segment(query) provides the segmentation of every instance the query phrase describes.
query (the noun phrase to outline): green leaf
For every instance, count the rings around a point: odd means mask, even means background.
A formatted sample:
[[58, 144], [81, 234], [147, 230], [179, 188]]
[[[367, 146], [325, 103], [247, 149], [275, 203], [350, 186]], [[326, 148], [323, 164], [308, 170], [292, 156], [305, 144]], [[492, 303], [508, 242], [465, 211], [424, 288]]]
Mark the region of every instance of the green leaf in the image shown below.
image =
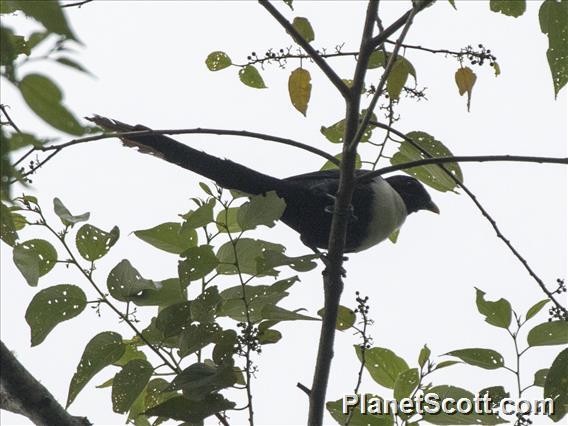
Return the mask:
[[[236, 352], [238, 347], [238, 338], [235, 330], [226, 330], [217, 334], [216, 343], [212, 353], [213, 361], [218, 365], [234, 366], [233, 356]], [[231, 368], [232, 375], [228, 372], [224, 373], [232, 381], [231, 385], [237, 382], [237, 378], [235, 374], [234, 368]]]
[[287, 310], [278, 306], [267, 304], [262, 310], [262, 315], [263, 319], [275, 321], [289, 321], [304, 320], [319, 321], [319, 318], [311, 317], [306, 315], [300, 314], [297, 312]]
[[[439, 165], [427, 165], [404, 170], [425, 184], [439, 191], [454, 191], [457, 185]], [[433, 157], [445, 157], [453, 155], [450, 150], [432, 136], [424, 132], [416, 131], [407, 134], [419, 147]], [[430, 157], [422, 152], [422, 151], [414, 147], [410, 142], [404, 141], [391, 159], [391, 164], [396, 165], [428, 158]], [[447, 163], [442, 166], [449, 171], [461, 182], [463, 182], [463, 177], [460, 166], [456, 163]]]
[[534, 384], [535, 386], [544, 387], [545, 385], [546, 379], [548, 375], [549, 371], [548, 367], [545, 369], [541, 369], [536, 372], [535, 371], [534, 380]]
[[280, 219], [286, 207], [285, 201], [277, 195], [275, 191], [271, 191], [264, 194], [252, 196], [249, 201], [240, 207], [237, 214], [237, 221], [242, 231], [253, 229], [260, 225], [264, 225], [268, 227], [273, 227], [276, 220]]
[[160, 311], [157, 318], [156, 317], [155, 325], [158, 330], [162, 332], [163, 336], [166, 338], [179, 335], [188, 327], [192, 320], [191, 315], [191, 302], [187, 301], [177, 303], [169, 306]]
[[214, 321], [215, 316], [218, 306], [222, 300], [216, 286], [211, 286], [206, 289], [195, 299], [191, 302], [191, 316], [192, 320], [202, 323], [210, 323]]
[[491, 404], [499, 404], [502, 399], [510, 397], [510, 393], [505, 391], [504, 386], [491, 386], [493, 387], [488, 387], [481, 390], [477, 394], [481, 397], [487, 394], [491, 401]]
[[540, 324], [531, 329], [528, 334], [527, 339], [529, 346], [540, 346], [557, 345], [568, 344], [568, 321], [558, 320]]
[[281, 340], [282, 336], [282, 334], [277, 330], [270, 329], [266, 329], [266, 330], [259, 331], [258, 336], [257, 334], [258, 341], [261, 345], [272, 344], [276, 343]]
[[[322, 167], [320, 170], [324, 170], [339, 169], [338, 165], [330, 161], [327, 161]], [[356, 153], [355, 164], [355, 168], [359, 170], [362, 166], [361, 158], [359, 153]], [[337, 160], [341, 161], [343, 155], [344, 154], [340, 153], [334, 156]]]
[[312, 27], [308, 19], [304, 17], [295, 17], [292, 23], [292, 25], [297, 32], [301, 35], [303, 39], [309, 43], [315, 39], [315, 35]]
[[264, 251], [262, 257], [257, 258], [257, 274], [268, 274], [272, 275], [276, 267], [287, 266], [299, 272], [305, 272], [316, 268], [317, 263], [312, 260], [319, 258], [319, 255], [307, 255], [295, 257], [289, 257], [284, 254], [284, 247], [279, 245], [274, 245], [274, 247], [269, 246]]
[[512, 317], [512, 311], [510, 303], [505, 299], [502, 298], [494, 302], [486, 301], [484, 297], [485, 293], [481, 290], [476, 288], [476, 304], [479, 312], [485, 316], [485, 321], [488, 323], [497, 327], [508, 329], [510, 325]]
[[[336, 329], [340, 331], [346, 330], [350, 328], [354, 325], [356, 320], [356, 316], [354, 311], [344, 306], [339, 305], [338, 309], [338, 313], [336, 321]], [[326, 308], [321, 308], [317, 313], [322, 319]]]
[[4, 0], [2, 1], [8, 4], [6, 6], [11, 7], [16, 10], [20, 10], [29, 17], [34, 19], [40, 23], [50, 32], [62, 35], [69, 39], [77, 41], [75, 36], [69, 26], [62, 9], [58, 1], [40, 1], [18, 0]]
[[113, 411], [117, 413], [126, 413], [131, 407], [134, 402], [142, 392], [146, 386], [153, 373], [153, 367], [148, 361], [140, 359], [134, 359], [127, 363], [114, 377], [112, 388], [112, 397]]
[[568, 44], [566, 41], [568, 38], [568, 1], [545, 0], [542, 4], [539, 11], [539, 18], [541, 31], [548, 36], [548, 42], [547, 57], [552, 76], [555, 95], [555, 99], [560, 91], [568, 81]]
[[[345, 130], [345, 118], [327, 127], [321, 125], [320, 131], [330, 142], [335, 143], [343, 143], [343, 139]], [[375, 126], [369, 124], [363, 133], [361, 137], [360, 142], [368, 142], [370, 139]], [[371, 116], [371, 121], [377, 121], [377, 116], [373, 113]], [[362, 110], [360, 114], [360, 119], [362, 120], [365, 114], [366, 110]]]
[[193, 423], [197, 423], [210, 416], [221, 411], [233, 409], [236, 405], [234, 402], [229, 401], [219, 394], [210, 394], [200, 401], [193, 401], [180, 396], [171, 398], [160, 404], [146, 411], [146, 415], [151, 416], [158, 416], [181, 421], [185, 421]]
[[504, 366], [504, 361], [502, 356], [497, 352], [491, 349], [477, 348], [470, 348], [468, 349], [464, 349], [452, 351], [445, 354], [460, 358], [464, 362], [470, 365], [477, 366], [482, 368], [491, 370], [500, 368]]
[[[375, 347], [365, 350], [365, 367], [370, 374], [374, 381], [383, 386], [388, 388], [393, 389], [397, 378], [399, 374], [409, 369], [408, 365], [402, 358], [398, 357], [395, 353], [388, 349], [379, 347]], [[362, 348], [358, 345], [354, 345], [359, 361], [362, 361]]]
[[40, 277], [45, 275], [55, 266], [57, 259], [57, 253], [54, 247], [48, 241], [39, 239], [32, 239], [15, 246], [13, 252], [13, 260], [16, 266], [22, 274], [30, 286], [37, 286]]
[[452, 7], [456, 10], [457, 10], [456, 6], [455, 5], [455, 0], [448, 0]]
[[183, 390], [184, 397], [193, 400], [202, 400], [210, 394], [217, 391], [231, 386], [235, 383], [236, 377], [232, 366], [214, 367], [207, 364], [199, 362], [191, 365], [178, 374], [166, 389], [166, 391], [172, 391]]
[[387, 80], [386, 88], [390, 98], [394, 100], [398, 99], [403, 88], [412, 70], [411, 65], [408, 61], [403, 58], [397, 58], [392, 68]]
[[69, 320], [78, 315], [83, 311], [86, 305], [86, 297], [83, 291], [77, 286], [63, 284], [50, 287], [41, 291], [36, 294], [30, 303], [26, 311], [25, 318], [31, 330], [31, 345], [35, 346], [41, 343], [54, 328], [58, 324], [64, 321]]
[[508, 423], [496, 414], [476, 414], [474, 410], [469, 414], [463, 414], [456, 410], [456, 402], [463, 398], [470, 400], [473, 408], [474, 394], [464, 389], [448, 385], [433, 386], [427, 392], [438, 395], [438, 401], [447, 398], [451, 398], [454, 402], [447, 404], [449, 409], [455, 412], [451, 414], [441, 410], [435, 414], [431, 414], [426, 412], [423, 414], [423, 418], [426, 422], [437, 425], [492, 425]]
[[126, 342], [128, 341], [123, 341], [125, 344], [125, 350], [123, 354], [120, 359], [112, 364], [116, 366], [123, 367], [131, 361], [134, 360], [147, 360], [145, 353], [139, 350], [136, 342], [132, 341]]
[[239, 70], [239, 77], [241, 82], [246, 85], [250, 87], [259, 89], [266, 88], [266, 86], [260, 74], [256, 68], [252, 65], [247, 65]]
[[47, 77], [39, 74], [29, 74], [20, 81], [19, 86], [20, 91], [27, 105], [42, 119], [47, 123], [59, 130], [73, 135], [80, 136], [84, 134], [85, 130], [69, 110], [64, 107], [62, 103], [63, 96], [61, 91], [57, 85]]
[[203, 246], [192, 247], [183, 252], [181, 255], [185, 259], [178, 263], [178, 272], [180, 272], [180, 279], [182, 283], [198, 280], [204, 277], [215, 269], [219, 264], [219, 260], [213, 251], [213, 247], [209, 245], [201, 245]]
[[218, 71], [228, 67], [233, 64], [230, 58], [225, 52], [219, 51], [214, 51], [209, 54], [205, 61], [207, 68], [211, 71]]
[[373, 52], [372, 52], [369, 58], [368, 64], [367, 67], [369, 69], [373, 69], [381, 67], [384, 67], [386, 64], [386, 59], [384, 52], [381, 50], [377, 50]]
[[54, 198], [53, 202], [54, 206], [54, 210], [57, 216], [61, 219], [62, 223], [66, 226], [72, 226], [77, 223], [89, 220], [90, 214], [88, 212], [83, 214], [74, 216], [69, 211], [63, 204], [59, 198]]
[[459, 363], [459, 361], [442, 361], [436, 365], [435, 370], [437, 370], [451, 366]]
[[110, 249], [118, 240], [120, 235], [119, 228], [115, 226], [108, 233], [100, 229], [89, 224], [84, 224], [78, 231], [76, 235], [76, 246], [81, 256], [87, 260], [93, 262], [101, 258], [107, 254]]
[[525, 13], [526, 7], [526, 0], [490, 0], [490, 10], [494, 12], [501, 13], [507, 16], [511, 16], [516, 18], [520, 16]]
[[219, 212], [215, 220], [218, 230], [223, 233], [236, 233], [241, 231], [240, 226], [237, 220], [238, 214], [240, 207], [230, 207]]
[[288, 92], [293, 106], [301, 113], [306, 116], [307, 109], [311, 94], [312, 85], [311, 84], [311, 77], [310, 72], [302, 68], [296, 68], [290, 75], [288, 82]]
[[15, 224], [13, 215], [9, 208], [3, 203], [0, 203], [0, 236], [3, 241], [10, 246], [13, 247], [16, 245], [16, 242], [19, 238]]
[[568, 411], [568, 348], [560, 352], [553, 362], [547, 375], [544, 387], [544, 398], [551, 398], [554, 403], [554, 413], [549, 415], [552, 420], [556, 422], [560, 421], [565, 416]]
[[[236, 241], [230, 241], [222, 245], [217, 252], [217, 257], [220, 262], [217, 268], [218, 273], [227, 275], [236, 274], [240, 271], [242, 274], [257, 275], [257, 259], [262, 259], [265, 249], [280, 249], [280, 245], [265, 242], [248, 238], [241, 238]], [[277, 275], [277, 271], [265, 271], [260, 275]], [[238, 258], [239, 269], [235, 266]]]
[[125, 346], [122, 342], [122, 338], [119, 333], [111, 332], [102, 332], [95, 336], [86, 346], [76, 371], [70, 383], [67, 401], [66, 408], [72, 403], [78, 394], [91, 379], [91, 378], [105, 367], [120, 359], [124, 352]]
[[134, 234], [143, 241], [161, 250], [175, 254], [179, 254], [191, 247], [195, 247], [197, 243], [197, 234], [195, 230], [189, 227], [182, 228], [181, 223], [167, 222], [149, 229], [134, 231]]
[[390, 234], [388, 238], [391, 243], [396, 244], [397, 241], [400, 233], [400, 229], [401, 228], [397, 229]]
[[138, 297], [143, 295], [143, 290], [156, 290], [157, 286], [153, 281], [142, 278], [138, 271], [134, 268], [128, 260], [124, 259], [111, 270], [107, 278], [107, 287], [111, 296], [120, 301], [125, 302], [134, 301]]
[[[395, 425], [392, 413], [386, 414], [379, 414], [374, 412], [382, 408], [384, 401], [382, 398], [376, 395], [366, 394], [361, 395], [357, 395], [357, 404], [349, 407], [352, 412], [350, 420], [348, 424], [351, 426], [391, 426]], [[326, 407], [332, 417], [341, 425], [346, 425], [349, 415], [344, 411], [343, 407], [344, 399], [327, 402]], [[363, 396], [366, 402], [365, 405], [367, 412], [362, 411], [361, 402]]]
[[141, 294], [139, 295], [133, 300], [136, 305], [141, 306], [160, 306], [164, 307], [182, 301], [187, 300], [187, 295], [186, 286], [182, 286], [178, 278], [173, 278], [154, 282], [155, 288], [151, 289], [142, 290]]
[[410, 397], [413, 392], [420, 383], [419, 373], [417, 368], [413, 368], [402, 372], [398, 375], [395, 381], [393, 394], [395, 399], [398, 401], [402, 400], [404, 398]]
[[2, 26], [0, 29], [0, 65], [11, 65], [21, 53], [29, 56], [30, 52], [30, 49], [23, 36], [15, 35], [12, 29]]
[[528, 320], [536, 315], [536, 314], [551, 300], [547, 298], [540, 301], [535, 304], [527, 311], [526, 316], [526, 320]]
[[174, 392], [167, 392], [164, 390], [168, 387], [169, 383], [165, 380], [161, 378], [153, 378], [148, 384], [146, 389], [146, 393], [144, 399], [144, 405], [146, 409], [151, 408], [160, 404], [171, 398], [178, 396], [178, 394]]
[[66, 57], [60, 57], [56, 59], [55, 59], [58, 63], [76, 70], [83, 73], [87, 74], [92, 75], [88, 70], [79, 63], [76, 61], [70, 58]]
[[420, 367], [424, 367], [429, 359], [431, 354], [431, 350], [426, 346], [428, 345], [424, 345], [424, 346], [421, 350], [418, 358], [418, 362]]
[[294, 10], [293, 5], [293, 0], [283, 0], [286, 5], [292, 10]]
[[179, 355], [183, 357], [196, 352], [202, 349], [216, 340], [218, 334], [222, 331], [218, 324], [214, 323], [200, 323], [198, 324], [191, 324], [182, 332], [179, 343]]
[[13, 151], [30, 146], [35, 147], [42, 147], [47, 140], [48, 139], [38, 139], [35, 135], [28, 133], [21, 132], [21, 133], [13, 133], [7, 141], [9, 146], [9, 151]]
[[207, 203], [203, 204], [194, 211], [191, 211], [186, 214], [182, 216], [185, 220], [182, 228], [189, 227], [195, 229], [202, 227], [212, 222], [213, 222], [213, 209], [217, 200], [211, 198]]

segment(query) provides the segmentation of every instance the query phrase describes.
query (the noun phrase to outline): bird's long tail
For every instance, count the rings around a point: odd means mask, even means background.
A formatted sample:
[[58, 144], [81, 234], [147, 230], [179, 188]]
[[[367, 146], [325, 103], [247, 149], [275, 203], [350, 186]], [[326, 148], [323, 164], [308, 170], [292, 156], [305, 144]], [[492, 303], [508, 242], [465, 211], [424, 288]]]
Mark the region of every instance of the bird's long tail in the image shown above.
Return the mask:
[[[151, 134], [147, 135], [128, 135], [120, 138], [125, 145], [131, 147], [137, 147], [141, 152], [150, 154], [211, 179], [223, 188], [234, 189], [250, 194], [259, 194], [274, 190], [279, 190], [284, 184], [282, 180], [261, 173], [231, 161], [213, 156], [187, 146], [169, 137], [158, 134]], [[86, 119], [109, 131], [125, 132], [152, 130], [142, 125], [134, 126], [101, 116], [95, 115]]]

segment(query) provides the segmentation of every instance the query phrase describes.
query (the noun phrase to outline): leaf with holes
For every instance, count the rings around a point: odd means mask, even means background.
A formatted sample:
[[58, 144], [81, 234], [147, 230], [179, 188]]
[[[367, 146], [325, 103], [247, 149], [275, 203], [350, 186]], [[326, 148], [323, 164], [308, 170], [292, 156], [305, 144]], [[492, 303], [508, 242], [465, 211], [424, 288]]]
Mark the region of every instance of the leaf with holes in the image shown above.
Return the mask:
[[163, 336], [166, 338], [179, 335], [188, 328], [192, 321], [191, 314], [191, 301], [185, 301], [168, 306], [160, 311], [156, 319], [155, 325], [158, 330], [162, 332]]
[[182, 332], [179, 342], [179, 356], [184, 357], [200, 350], [217, 340], [217, 336], [222, 330], [218, 324], [214, 323], [200, 323], [198, 324], [191, 324], [184, 330]]
[[142, 296], [144, 290], [157, 290], [156, 284], [153, 281], [142, 278], [138, 271], [134, 268], [128, 260], [124, 259], [111, 270], [107, 278], [107, 287], [111, 296], [120, 301], [125, 302], [134, 301], [137, 297]]
[[191, 247], [194, 247], [197, 243], [197, 234], [195, 230], [190, 227], [182, 228], [181, 223], [167, 222], [149, 229], [134, 231], [134, 234], [139, 238], [149, 244], [161, 250], [175, 254], [179, 254]]
[[439, 385], [429, 389], [427, 392], [438, 396], [437, 401], [441, 401], [445, 399], [449, 400], [448, 408], [453, 411], [451, 414], [438, 410], [431, 412], [426, 411], [423, 415], [423, 418], [426, 422], [437, 425], [493, 425], [509, 423], [496, 414], [480, 414], [473, 410], [468, 413], [463, 413], [457, 410], [456, 403], [462, 399], [471, 401], [471, 406], [474, 407], [474, 399], [475, 397], [473, 393], [464, 389], [458, 387], [446, 385]]
[[62, 284], [45, 289], [36, 294], [30, 303], [26, 311], [25, 318], [31, 330], [31, 345], [35, 346], [41, 343], [54, 328], [57, 324], [70, 319], [80, 314], [84, 309], [86, 305], [86, 297], [83, 291], [77, 286]]
[[167, 306], [171, 304], [187, 300], [187, 293], [186, 286], [182, 286], [178, 278], [173, 278], [154, 282], [155, 288], [151, 289], [142, 290], [141, 294], [133, 300], [136, 305], [141, 306]]
[[264, 194], [252, 196], [249, 201], [240, 207], [237, 214], [237, 222], [242, 230], [250, 230], [262, 225], [269, 227], [273, 227], [276, 220], [280, 219], [285, 209], [286, 205], [285, 201], [277, 195], [275, 191], [271, 191]]
[[147, 410], [145, 414], [148, 416], [158, 416], [181, 421], [189, 422], [196, 425], [206, 418], [216, 413], [234, 408], [236, 404], [226, 399], [220, 394], [214, 393], [206, 396], [203, 400], [195, 401], [179, 396], [173, 397], [158, 405]]
[[43, 120], [55, 128], [62, 131], [73, 135], [80, 136], [85, 133], [85, 129], [77, 120], [74, 116], [62, 103], [63, 95], [59, 87], [50, 78], [37, 74], [28, 74], [19, 82], [18, 86], [23, 97], [27, 105]]
[[491, 386], [493, 387], [488, 387], [481, 390], [478, 393], [479, 396], [487, 395], [490, 399], [492, 404], [498, 404], [502, 399], [510, 397], [510, 393], [505, 391], [504, 386]]
[[526, 0], [513, 0], [515, 1], [507, 0], [490, 0], [490, 10], [497, 13], [501, 13], [504, 15], [514, 17], [516, 18], [524, 14], [526, 10]]
[[182, 230], [187, 227], [195, 229], [205, 226], [213, 221], [213, 209], [216, 203], [216, 199], [212, 198], [204, 204], [198, 207], [195, 211], [191, 211], [181, 216], [185, 219], [185, 221], [182, 227]]
[[288, 82], [288, 92], [293, 106], [301, 113], [306, 116], [307, 109], [311, 94], [312, 85], [311, 84], [311, 77], [309, 71], [302, 68], [297, 68], [290, 74]]
[[114, 377], [112, 387], [112, 397], [113, 411], [117, 413], [126, 413], [144, 389], [152, 375], [154, 370], [152, 366], [148, 361], [141, 359], [134, 359], [127, 363]]
[[256, 68], [252, 65], [247, 65], [239, 70], [239, 78], [242, 83], [250, 87], [259, 89], [266, 88], [266, 86], [260, 74]]
[[[375, 414], [369, 409], [372, 407], [382, 407], [385, 402], [381, 396], [370, 394], [357, 395], [356, 405], [350, 407], [350, 411], [347, 415], [344, 408], [346, 400], [342, 399], [335, 401], [330, 401], [326, 403], [326, 408], [335, 421], [340, 425], [344, 425], [348, 424], [352, 426], [392, 426], [395, 424], [392, 412], [385, 414]], [[365, 403], [362, 403], [364, 397]]]
[[217, 215], [215, 220], [218, 230], [223, 233], [234, 233], [242, 231], [237, 219], [240, 207], [229, 207], [231, 208], [221, 210]]
[[108, 233], [100, 229], [89, 224], [84, 224], [78, 231], [76, 235], [76, 246], [81, 256], [87, 260], [93, 262], [101, 258], [106, 255], [112, 246], [116, 243], [119, 238], [120, 234], [119, 228], [115, 226]]
[[[391, 165], [397, 165], [432, 157], [445, 157], [454, 155], [444, 144], [425, 132], [415, 131], [406, 135], [415, 142], [413, 144], [407, 141], [401, 142], [398, 152], [395, 153], [391, 159]], [[427, 185], [439, 191], [454, 191], [457, 186], [456, 182], [443, 170], [445, 169], [453, 175], [458, 181], [463, 182], [463, 175], [459, 164], [455, 163], [444, 163], [443, 168], [438, 165], [428, 165], [406, 169], [405, 171]]]
[[19, 238], [16, 227], [14, 219], [14, 214], [10, 210], [4, 203], [0, 203], [0, 238], [7, 244], [12, 247], [16, 246], [16, 242]]
[[567, 41], [568, 37], [568, 1], [545, 0], [542, 4], [539, 11], [539, 19], [541, 31], [548, 36], [548, 42], [547, 57], [552, 76], [553, 85], [556, 98], [560, 90], [565, 86], [568, 81], [568, 45]]
[[13, 251], [13, 260], [16, 266], [20, 271], [30, 286], [37, 286], [40, 277], [48, 273], [55, 266], [57, 259], [57, 253], [54, 247], [48, 241], [39, 239], [33, 239], [16, 245]]
[[464, 362], [470, 365], [477, 366], [482, 368], [491, 370], [500, 368], [504, 366], [504, 361], [502, 356], [497, 352], [491, 349], [477, 348], [469, 348], [449, 352], [445, 355], [450, 355], [459, 358]]
[[192, 320], [202, 323], [210, 323], [214, 321], [217, 307], [222, 301], [216, 286], [211, 286], [206, 289], [196, 298], [191, 302], [191, 316]]
[[230, 58], [225, 52], [219, 51], [215, 51], [210, 53], [207, 57], [205, 62], [207, 67], [210, 71], [218, 71], [228, 67], [233, 64]]
[[[349, 329], [354, 325], [356, 320], [356, 316], [354, 311], [344, 306], [339, 305], [335, 328], [340, 331], [344, 331]], [[322, 319], [325, 312], [325, 308], [321, 308], [317, 313]]]
[[90, 213], [84, 213], [80, 215], [72, 215], [69, 211], [63, 204], [59, 198], [54, 198], [53, 202], [54, 206], [54, 211], [59, 218], [61, 219], [62, 223], [66, 226], [72, 226], [77, 223], [86, 221], [90, 218]]
[[[365, 350], [365, 367], [370, 374], [374, 381], [383, 386], [392, 389], [394, 388], [397, 378], [401, 373], [409, 369], [408, 365], [402, 358], [398, 357], [395, 353], [388, 349], [379, 347], [375, 347]], [[354, 345], [359, 360], [362, 361], [362, 350], [360, 345]]]
[[104, 368], [120, 359], [125, 350], [125, 345], [123, 344], [121, 335], [114, 332], [102, 332], [95, 336], [86, 346], [76, 371], [71, 380], [67, 399], [66, 408], [72, 403], [78, 394], [91, 379], [96, 374]]
[[544, 387], [549, 371], [548, 367], [547, 369], [541, 369], [535, 372], [534, 377], [534, 384], [535, 386]]
[[231, 386], [235, 383], [236, 377], [232, 366], [213, 366], [199, 362], [191, 365], [178, 374], [166, 389], [166, 391], [175, 391], [182, 390], [184, 397], [191, 400], [200, 401], [204, 399], [212, 393]]
[[418, 370], [417, 368], [413, 368], [402, 372], [398, 375], [395, 381], [393, 393], [395, 399], [398, 401], [402, 400], [404, 398], [410, 397], [414, 390], [418, 386], [420, 382]]
[[479, 312], [485, 316], [485, 321], [488, 323], [497, 327], [508, 329], [510, 325], [512, 317], [512, 311], [510, 303], [505, 299], [502, 298], [497, 301], [488, 301], [484, 299], [485, 293], [481, 290], [476, 288], [476, 304]]
[[213, 251], [213, 247], [209, 245], [201, 245], [203, 246], [192, 247], [180, 254], [184, 259], [178, 263], [178, 273], [180, 273], [180, 279], [182, 283], [193, 281], [203, 278], [215, 269], [219, 264], [219, 260]]
[[568, 322], [563, 320], [558, 320], [556, 321], [546, 322], [538, 325], [529, 331], [527, 338], [528, 346], [538, 346], [559, 345], [568, 344]]

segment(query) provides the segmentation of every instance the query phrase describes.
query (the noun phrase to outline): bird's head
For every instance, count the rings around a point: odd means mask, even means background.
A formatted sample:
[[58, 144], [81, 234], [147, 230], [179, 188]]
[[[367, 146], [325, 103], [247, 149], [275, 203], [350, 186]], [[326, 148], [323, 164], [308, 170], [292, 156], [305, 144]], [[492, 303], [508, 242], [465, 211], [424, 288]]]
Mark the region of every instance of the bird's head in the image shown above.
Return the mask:
[[433, 201], [423, 185], [415, 178], [405, 175], [397, 175], [386, 178], [386, 180], [397, 192], [404, 201], [408, 214], [416, 212], [420, 210], [428, 210], [438, 214], [440, 213], [438, 206]]

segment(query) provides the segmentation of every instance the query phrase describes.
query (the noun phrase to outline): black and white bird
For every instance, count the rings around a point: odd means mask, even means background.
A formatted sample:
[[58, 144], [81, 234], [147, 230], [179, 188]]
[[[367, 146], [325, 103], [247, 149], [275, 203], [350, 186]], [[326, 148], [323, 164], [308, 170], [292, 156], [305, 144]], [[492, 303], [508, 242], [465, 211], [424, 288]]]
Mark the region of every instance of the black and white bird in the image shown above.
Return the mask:
[[[328, 244], [334, 200], [339, 184], [339, 170], [318, 171], [281, 179], [261, 173], [226, 159], [222, 159], [192, 148], [163, 135], [146, 135], [122, 137], [124, 145], [137, 147], [142, 152], [151, 154], [213, 180], [221, 187], [236, 190], [253, 195], [274, 191], [287, 203], [281, 221], [299, 233], [303, 243], [312, 249], [319, 248], [326, 249]], [[358, 182], [353, 192], [351, 217], [347, 229], [345, 252], [358, 252], [369, 248], [381, 242], [402, 226], [408, 215], [421, 210], [428, 210], [439, 214], [439, 210], [422, 184], [414, 178], [406, 175], [395, 175], [384, 179], [379, 176]], [[150, 129], [140, 125], [134, 126], [99, 116], [95, 116], [88, 119], [101, 127], [111, 131], [124, 132]], [[357, 170], [357, 176], [361, 176], [369, 171]]]

